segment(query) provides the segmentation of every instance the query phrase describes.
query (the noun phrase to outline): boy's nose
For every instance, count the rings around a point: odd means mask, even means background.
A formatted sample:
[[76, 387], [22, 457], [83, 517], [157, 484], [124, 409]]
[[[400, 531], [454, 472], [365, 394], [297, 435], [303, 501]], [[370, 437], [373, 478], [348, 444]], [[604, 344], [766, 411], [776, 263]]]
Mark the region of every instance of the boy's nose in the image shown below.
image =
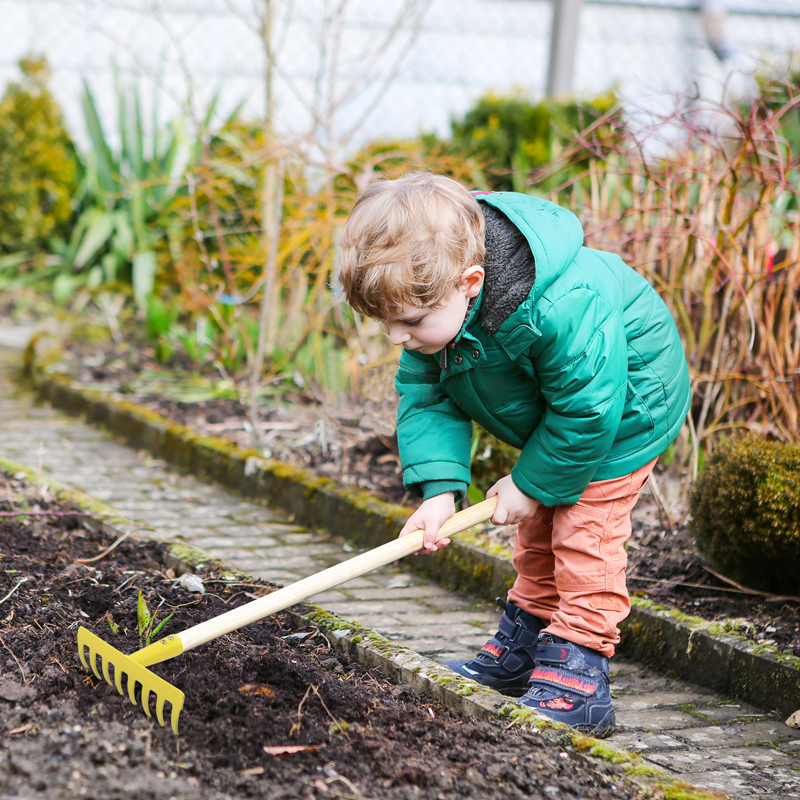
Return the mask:
[[388, 336], [393, 345], [400, 345], [409, 340], [411, 335], [408, 331], [404, 331], [401, 326], [390, 323], [382, 323], [383, 330]]

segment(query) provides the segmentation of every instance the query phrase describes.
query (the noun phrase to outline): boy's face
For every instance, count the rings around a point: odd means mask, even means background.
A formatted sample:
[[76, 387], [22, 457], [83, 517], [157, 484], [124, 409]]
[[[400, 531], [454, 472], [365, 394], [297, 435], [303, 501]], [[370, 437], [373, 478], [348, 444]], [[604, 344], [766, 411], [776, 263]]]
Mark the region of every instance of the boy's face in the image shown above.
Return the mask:
[[404, 349], [429, 354], [437, 353], [453, 340], [459, 332], [463, 324], [470, 299], [478, 295], [483, 283], [483, 269], [479, 266], [472, 266], [464, 270], [456, 288], [451, 291], [438, 306], [433, 307], [410, 303], [405, 304], [398, 315], [391, 317], [380, 324], [394, 345], [402, 345]]

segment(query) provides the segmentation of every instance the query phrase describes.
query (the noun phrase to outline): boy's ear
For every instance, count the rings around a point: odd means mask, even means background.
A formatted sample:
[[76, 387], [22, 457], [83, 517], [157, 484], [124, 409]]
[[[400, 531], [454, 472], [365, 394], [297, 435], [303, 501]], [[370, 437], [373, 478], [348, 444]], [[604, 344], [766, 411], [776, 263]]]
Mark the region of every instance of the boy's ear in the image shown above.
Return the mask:
[[465, 295], [470, 298], [475, 297], [479, 294], [484, 282], [485, 273], [483, 267], [479, 265], [473, 265], [464, 269], [459, 280], [459, 286], [465, 291]]

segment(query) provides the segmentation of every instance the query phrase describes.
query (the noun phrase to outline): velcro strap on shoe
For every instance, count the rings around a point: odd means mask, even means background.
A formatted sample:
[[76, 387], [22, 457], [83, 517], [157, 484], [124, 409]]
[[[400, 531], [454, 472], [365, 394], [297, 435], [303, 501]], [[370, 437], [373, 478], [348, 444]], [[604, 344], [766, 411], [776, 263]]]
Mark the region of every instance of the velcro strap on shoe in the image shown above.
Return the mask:
[[486, 653], [495, 658], [500, 659], [509, 648], [503, 647], [491, 639], [480, 649], [479, 653]]
[[510, 620], [506, 614], [503, 614], [500, 620], [498, 627], [499, 632], [508, 638], [512, 640], [516, 629], [516, 624]]
[[530, 647], [537, 643], [538, 636], [538, 630], [535, 632], [530, 631], [520, 622], [512, 623], [505, 614], [503, 615], [498, 626], [499, 632], [505, 636], [509, 641], [524, 647]]
[[557, 664], [561, 664], [565, 663], [569, 660], [571, 648], [569, 644], [564, 645], [553, 643], [548, 643], [540, 641], [537, 647], [536, 654], [536, 660], [539, 661]]
[[537, 685], [545, 685], [587, 697], [593, 695], [597, 692], [599, 684], [586, 676], [568, 670], [538, 665], [530, 677], [531, 682]]

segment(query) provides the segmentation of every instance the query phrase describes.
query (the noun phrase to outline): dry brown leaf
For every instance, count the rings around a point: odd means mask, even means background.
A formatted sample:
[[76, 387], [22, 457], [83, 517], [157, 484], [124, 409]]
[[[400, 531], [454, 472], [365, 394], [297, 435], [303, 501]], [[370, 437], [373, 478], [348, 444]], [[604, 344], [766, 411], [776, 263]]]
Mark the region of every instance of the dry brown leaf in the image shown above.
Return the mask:
[[268, 595], [275, 591], [275, 589], [271, 587], [258, 586], [254, 586], [250, 592], [244, 592], [248, 597], [255, 598]]
[[271, 697], [275, 696], [275, 691], [266, 686], [251, 684], [246, 684], [239, 687], [239, 691], [244, 694], [254, 694], [261, 697]]
[[28, 731], [34, 726], [34, 722], [29, 722], [6, 732], [9, 735], [13, 735], [23, 733]]
[[317, 750], [325, 746], [324, 744], [310, 746], [296, 745], [272, 746], [263, 746], [264, 752], [271, 755], [292, 754], [300, 752], [309, 752]]

